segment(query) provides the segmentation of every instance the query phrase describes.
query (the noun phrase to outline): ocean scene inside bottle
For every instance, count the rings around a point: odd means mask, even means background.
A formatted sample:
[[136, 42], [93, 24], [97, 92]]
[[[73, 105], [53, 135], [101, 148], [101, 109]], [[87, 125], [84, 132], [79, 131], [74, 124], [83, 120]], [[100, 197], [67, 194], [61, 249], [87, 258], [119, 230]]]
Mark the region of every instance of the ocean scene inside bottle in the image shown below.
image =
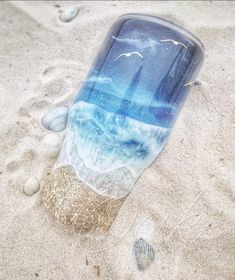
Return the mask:
[[73, 168], [78, 178], [100, 195], [117, 198], [126, 196], [130, 191], [141, 174], [156, 158], [162, 150], [177, 117], [203, 60], [203, 48], [199, 40], [187, 32], [166, 21], [153, 17], [147, 17], [139, 15], [128, 15], [122, 17], [113, 25], [101, 48], [82, 87], [78, 93], [69, 114], [66, 134], [56, 167], [69, 165]]

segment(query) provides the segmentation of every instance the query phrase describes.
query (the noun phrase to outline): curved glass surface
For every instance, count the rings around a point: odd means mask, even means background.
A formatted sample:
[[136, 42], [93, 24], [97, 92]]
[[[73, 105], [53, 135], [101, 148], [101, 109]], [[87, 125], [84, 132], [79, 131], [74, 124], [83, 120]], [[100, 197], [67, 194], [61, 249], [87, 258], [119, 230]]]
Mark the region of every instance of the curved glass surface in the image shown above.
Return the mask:
[[78, 177], [98, 193], [112, 197], [122, 197], [128, 194], [138, 177], [156, 158], [165, 144], [172, 127], [203, 61], [203, 45], [195, 36], [167, 21], [152, 16], [129, 14], [121, 17], [111, 28], [80, 91], [77, 95], [69, 116], [68, 126], [66, 135], [57, 166], [69, 165], [73, 167]]

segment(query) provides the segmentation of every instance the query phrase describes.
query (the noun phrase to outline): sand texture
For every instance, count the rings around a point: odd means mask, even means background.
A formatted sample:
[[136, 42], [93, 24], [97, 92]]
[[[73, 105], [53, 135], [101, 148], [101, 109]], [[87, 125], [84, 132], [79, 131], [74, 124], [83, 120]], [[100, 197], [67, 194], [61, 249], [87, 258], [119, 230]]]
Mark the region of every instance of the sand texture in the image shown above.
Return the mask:
[[43, 189], [43, 201], [50, 214], [54, 216], [57, 220], [59, 222], [64, 224], [73, 226], [76, 232], [82, 234], [93, 233], [100, 234], [107, 232], [114, 220], [125, 198], [119, 199], [115, 199], [99, 195], [83, 182], [77, 178], [76, 174], [73, 168], [69, 166], [64, 166], [52, 170], [52, 173], [48, 176]]
[[[235, 150], [234, 146], [235, 86], [234, 76], [235, 24], [235, 2], [193, 1], [168, 2], [114, 1], [95, 2], [85, 1], [68, 2], [24, 1], [6, 2], [0, 1], [0, 10], [0, 157], [0, 279], [9, 280], [47, 279], [66, 280], [80, 279], [85, 280], [101, 279], [124, 280], [152, 279], [167, 280], [235, 280], [235, 251], [234, 228], [235, 219], [234, 200], [234, 164]], [[171, 20], [189, 30], [201, 39], [206, 49], [204, 65], [169, 139], [168, 143], [159, 157], [141, 176], [133, 190], [124, 202], [107, 234], [96, 236], [80, 235], [71, 227], [57, 223], [48, 213], [42, 202], [43, 187], [47, 178], [51, 173], [64, 137], [64, 132], [52, 133], [45, 130], [41, 124], [41, 117], [51, 108], [59, 104], [65, 104], [69, 106], [82, 83], [101, 43], [112, 23], [122, 14], [131, 12], [148, 13]], [[135, 241], [143, 237], [155, 250], [155, 258], [145, 271], [138, 270], [133, 252]], [[25, 195], [24, 184], [31, 177], [36, 177], [40, 184], [40, 191], [34, 186], [33, 195]], [[68, 19], [68, 15], [60, 16], [68, 7], [79, 7], [78, 14], [70, 21], [62, 22], [60, 18]]]

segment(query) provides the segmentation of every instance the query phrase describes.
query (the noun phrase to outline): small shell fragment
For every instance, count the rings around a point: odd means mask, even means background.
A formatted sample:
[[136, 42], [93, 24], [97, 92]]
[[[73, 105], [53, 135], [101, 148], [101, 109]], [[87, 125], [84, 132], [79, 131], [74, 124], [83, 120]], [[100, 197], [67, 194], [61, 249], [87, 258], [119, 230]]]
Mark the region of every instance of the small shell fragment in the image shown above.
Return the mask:
[[69, 110], [70, 109], [66, 106], [59, 106], [57, 107], [56, 107], [47, 112], [42, 118], [41, 122], [44, 128], [51, 131], [58, 132], [62, 131], [66, 128]]
[[75, 7], [71, 8], [70, 8], [65, 11], [63, 11], [60, 15], [60, 20], [64, 22], [69, 22], [71, 21], [77, 16], [79, 9]]
[[35, 177], [31, 177], [25, 182], [23, 190], [26, 195], [31, 196], [37, 192], [39, 191], [40, 187], [40, 185], [38, 179]]
[[135, 242], [134, 247], [133, 249], [137, 264], [138, 269], [142, 271], [148, 268], [149, 266], [153, 261], [155, 257], [155, 253], [153, 247], [147, 242], [142, 238], [140, 238]]

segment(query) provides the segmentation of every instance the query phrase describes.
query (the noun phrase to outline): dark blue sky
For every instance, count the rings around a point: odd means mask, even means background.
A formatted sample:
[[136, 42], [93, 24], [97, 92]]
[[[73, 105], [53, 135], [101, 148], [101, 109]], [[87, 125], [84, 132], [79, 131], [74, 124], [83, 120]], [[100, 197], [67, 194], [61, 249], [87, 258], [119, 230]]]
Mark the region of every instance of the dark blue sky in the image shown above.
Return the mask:
[[[83, 88], [79, 99], [85, 100], [98, 105], [108, 110], [139, 119], [154, 124], [154, 118], [158, 118], [156, 124], [162, 124], [166, 120], [168, 126], [173, 120], [176, 109], [184, 100], [187, 93], [187, 88], [183, 85], [193, 79], [195, 71], [202, 58], [202, 54], [199, 46], [190, 39], [170, 28], [155, 22], [139, 19], [123, 19], [117, 22], [110, 31], [93, 67], [88, 77], [88, 81]], [[153, 114], [153, 116], [149, 118], [149, 114]], [[108, 101], [105, 100], [105, 94]]]

